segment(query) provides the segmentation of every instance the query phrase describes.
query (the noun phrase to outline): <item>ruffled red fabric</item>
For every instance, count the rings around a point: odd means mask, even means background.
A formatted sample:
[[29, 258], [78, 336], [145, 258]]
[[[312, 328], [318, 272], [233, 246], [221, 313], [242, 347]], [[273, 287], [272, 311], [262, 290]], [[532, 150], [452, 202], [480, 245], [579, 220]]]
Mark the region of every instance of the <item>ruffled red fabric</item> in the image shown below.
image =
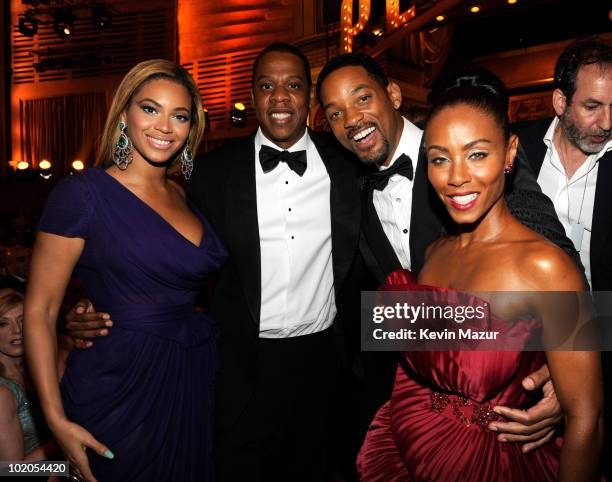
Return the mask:
[[[360, 479], [365, 482], [380, 481], [441, 482], [464, 481], [474, 482], [487, 481], [511, 482], [536, 481], [552, 481], [557, 479], [560, 450], [559, 443], [551, 443], [528, 454], [523, 454], [519, 443], [504, 443], [497, 441], [497, 433], [487, 430], [487, 424], [498, 417], [491, 409], [496, 405], [505, 405], [523, 409], [535, 402], [523, 388], [521, 382], [524, 377], [545, 363], [544, 353], [540, 352], [505, 351], [501, 352], [463, 351], [449, 352], [404, 352], [403, 362], [398, 368], [391, 400], [380, 408], [371, 425], [358, 457], [357, 466]], [[411, 273], [401, 270], [391, 274], [382, 291], [431, 291], [443, 293], [449, 303], [465, 303], [470, 296], [451, 290], [418, 285]], [[529, 338], [529, 329], [517, 330], [517, 337]], [[493, 317], [492, 324], [505, 323]], [[527, 322], [526, 327], [535, 327]]]

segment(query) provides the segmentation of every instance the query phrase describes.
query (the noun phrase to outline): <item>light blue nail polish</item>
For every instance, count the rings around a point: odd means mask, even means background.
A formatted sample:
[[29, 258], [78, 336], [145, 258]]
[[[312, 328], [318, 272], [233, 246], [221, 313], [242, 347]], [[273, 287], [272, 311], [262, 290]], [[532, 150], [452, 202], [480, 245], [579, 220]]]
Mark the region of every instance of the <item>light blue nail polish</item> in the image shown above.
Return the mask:
[[103, 455], [105, 457], [109, 459], [114, 459], [114, 455], [110, 450], [106, 450]]

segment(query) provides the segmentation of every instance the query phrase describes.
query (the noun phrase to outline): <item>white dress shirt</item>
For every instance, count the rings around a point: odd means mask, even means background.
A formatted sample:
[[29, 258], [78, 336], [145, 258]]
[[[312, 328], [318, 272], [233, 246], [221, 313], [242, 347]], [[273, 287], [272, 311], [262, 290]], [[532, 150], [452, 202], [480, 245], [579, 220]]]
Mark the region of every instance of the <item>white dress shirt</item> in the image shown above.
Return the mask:
[[[385, 233], [391, 244], [403, 268], [411, 269], [410, 240], [413, 180], [410, 180], [403, 176], [396, 174], [391, 176], [387, 185], [383, 191], [373, 190], [373, 203]], [[410, 157], [415, 171], [418, 158], [420, 144], [423, 131], [403, 117], [404, 123], [402, 134], [389, 166], [379, 166], [380, 170], [388, 169], [403, 153]]]
[[[560, 119], [554, 118], [543, 140], [548, 147], [537, 181], [543, 192], [552, 200], [557, 214], [568, 236], [574, 243], [585, 269], [587, 280], [591, 285], [590, 244], [594, 204], [599, 163], [599, 159], [608, 151], [612, 149], [612, 141], [609, 141], [599, 153], [588, 156], [585, 161], [576, 171], [571, 178], [567, 178], [565, 169], [562, 164], [556, 147], [553, 141], [553, 135]], [[571, 231], [575, 231], [574, 236]]]
[[322, 159], [307, 132], [289, 151], [307, 150], [307, 169], [301, 177], [289, 168], [285, 162], [281, 162], [270, 172], [264, 174], [259, 159], [259, 151], [263, 145], [282, 150], [263, 135], [260, 128], [255, 137], [255, 164], [258, 220], [261, 257], [261, 295], [260, 338], [284, 338], [320, 332], [332, 325], [336, 312], [332, 257], [330, 195], [330, 179]]

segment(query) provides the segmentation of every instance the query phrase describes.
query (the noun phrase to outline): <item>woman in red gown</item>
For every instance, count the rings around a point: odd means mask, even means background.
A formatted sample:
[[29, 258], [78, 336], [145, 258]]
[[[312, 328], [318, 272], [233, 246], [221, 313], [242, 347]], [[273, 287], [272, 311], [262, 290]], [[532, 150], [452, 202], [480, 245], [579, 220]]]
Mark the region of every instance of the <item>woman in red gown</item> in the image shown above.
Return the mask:
[[[398, 368], [391, 400], [380, 408], [370, 427], [357, 461], [359, 475], [362, 481], [437, 481], [588, 481], [596, 478], [602, 437], [602, 387], [599, 353], [587, 351], [406, 351]], [[545, 337], [553, 332], [558, 320], [543, 296], [535, 296], [533, 292], [556, 291], [582, 292], [585, 288], [582, 277], [573, 262], [563, 251], [512, 217], [504, 199], [505, 175], [511, 173], [518, 143], [516, 136], [510, 134], [505, 92], [501, 80], [486, 71], [456, 78], [438, 97], [425, 132], [429, 180], [457, 226], [457, 231], [434, 242], [428, 249], [426, 262], [415, 284], [407, 272], [395, 272], [384, 289], [403, 291], [431, 290], [433, 298], [443, 298], [450, 305], [478, 304], [484, 301], [466, 292], [514, 292], [513, 303], [506, 305], [491, 303], [491, 323], [519, 327], [517, 340], [526, 344], [535, 330], [541, 329]], [[523, 377], [548, 362], [555, 389], [565, 415], [564, 437], [526, 455], [519, 444], [499, 442], [495, 433], [485, 429], [489, 423], [502, 418], [492, 408], [498, 405], [527, 407], [530, 401], [521, 384]]]

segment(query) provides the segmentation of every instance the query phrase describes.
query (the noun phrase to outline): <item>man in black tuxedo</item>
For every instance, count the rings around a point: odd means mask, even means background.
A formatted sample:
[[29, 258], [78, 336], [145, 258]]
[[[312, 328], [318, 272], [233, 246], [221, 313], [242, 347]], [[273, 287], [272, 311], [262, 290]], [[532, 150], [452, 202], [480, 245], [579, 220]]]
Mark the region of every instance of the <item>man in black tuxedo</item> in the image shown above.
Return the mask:
[[216, 433], [215, 446], [218, 481], [324, 481], [327, 475], [328, 447], [335, 418], [329, 416], [336, 402], [334, 395], [340, 363], [333, 324], [343, 297], [343, 285], [359, 248], [359, 192], [353, 165], [331, 135], [307, 131], [306, 120], [314, 95], [307, 58], [296, 48], [286, 44], [273, 44], [259, 54], [253, 68], [253, 104], [260, 127], [253, 137], [228, 144], [206, 155], [195, 167], [188, 194], [205, 213], [231, 255], [220, 276], [210, 310], [221, 326], [219, 370], [216, 387]]
[[[612, 46], [595, 40], [584, 40], [569, 45], [560, 56], [555, 67], [555, 89], [552, 96], [552, 102], [556, 115], [554, 119], [544, 119], [516, 124], [512, 128], [517, 135], [543, 192], [553, 201], [558, 216], [580, 255], [587, 278], [594, 292], [596, 305], [602, 317], [602, 328], [608, 332], [601, 338], [607, 340], [608, 348], [612, 338], [612, 303], [610, 291], [612, 291]], [[606, 439], [602, 453], [610, 453], [612, 446], [610, 411], [612, 396], [612, 360], [609, 352], [603, 352], [603, 360], [606, 415]], [[609, 457], [603, 459], [607, 466], [607, 476], [612, 475], [612, 467]]]
[[[335, 136], [344, 147], [356, 154], [363, 163], [378, 168], [378, 172], [366, 176], [362, 190], [362, 238], [360, 246], [364, 259], [379, 283], [384, 283], [387, 275], [396, 269], [405, 268], [417, 273], [423, 265], [426, 247], [444, 233], [449, 222], [446, 211], [435, 195], [427, 178], [427, 165], [425, 157], [420, 155], [422, 131], [398, 113], [402, 98], [400, 86], [389, 81], [381, 67], [370, 57], [360, 54], [346, 54], [330, 61], [321, 71], [317, 85], [317, 96]], [[560, 409], [551, 383], [548, 379], [548, 371], [546, 367], [524, 379], [524, 387], [532, 390], [544, 384], [544, 398], [527, 412], [499, 406], [504, 416], [513, 422], [491, 424], [490, 428], [500, 432], [499, 440], [525, 442], [524, 450], [530, 450], [546, 442], [552, 437], [554, 426], [560, 419]], [[528, 165], [522, 164], [515, 170], [513, 186], [506, 195], [509, 206], [516, 217], [529, 227], [547, 236], [577, 260], [576, 253], [557, 218], [552, 203], [540, 190]], [[366, 375], [375, 382], [365, 384], [372, 387], [370, 398], [380, 404], [389, 398], [397, 360], [378, 353], [365, 354]]]

